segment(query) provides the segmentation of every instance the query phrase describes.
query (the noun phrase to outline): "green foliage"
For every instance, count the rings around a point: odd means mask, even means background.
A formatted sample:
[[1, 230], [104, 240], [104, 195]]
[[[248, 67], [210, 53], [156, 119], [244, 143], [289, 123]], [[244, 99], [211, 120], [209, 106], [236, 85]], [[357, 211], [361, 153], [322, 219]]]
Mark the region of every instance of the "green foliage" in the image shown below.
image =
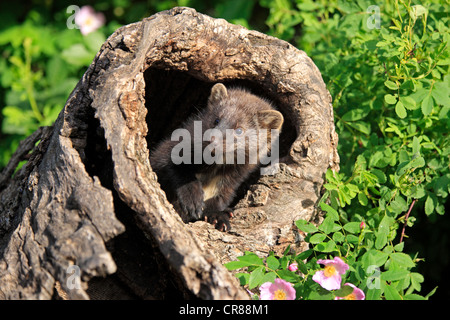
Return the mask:
[[104, 31], [97, 31], [83, 38], [78, 29], [68, 29], [64, 23], [63, 27], [55, 21], [55, 25], [49, 25], [37, 11], [29, 11], [23, 23], [3, 26], [0, 36], [0, 46], [3, 58], [0, 62], [0, 97], [4, 97], [1, 105], [0, 168], [4, 167], [20, 141], [41, 126], [52, 125], [65, 103], [70, 93], [106, 38]]
[[[367, 299], [427, 299], [434, 291], [424, 298], [421, 288], [424, 278], [417, 270], [420, 253], [408, 253], [405, 247], [406, 227], [412, 227], [417, 219], [412, 214], [421, 208], [431, 220], [436, 215], [443, 215], [450, 190], [450, 140], [449, 136], [450, 78], [448, 71], [450, 60], [448, 7], [444, 1], [435, 1], [421, 4], [408, 1], [386, 1], [377, 5], [379, 22], [379, 29], [373, 22], [377, 12], [369, 9], [371, 1], [265, 1], [260, 3], [271, 9], [267, 22], [270, 34], [292, 42], [308, 52], [321, 71], [332, 96], [339, 142], [338, 149], [342, 165], [340, 173], [328, 171], [320, 206], [325, 215], [323, 222], [317, 227], [306, 221], [297, 221], [296, 226], [307, 234], [305, 240], [310, 244], [309, 257], [288, 257], [292, 261], [297, 261], [302, 267], [300, 280], [292, 281], [300, 299], [333, 297], [332, 293], [323, 292], [319, 285], [311, 280], [311, 276], [317, 269], [315, 260], [338, 255], [351, 266], [344, 279], [364, 290]], [[266, 261], [265, 272], [278, 272], [268, 266]], [[302, 37], [296, 35], [300, 24]]]
[[[106, 15], [106, 25], [95, 31], [83, 36], [77, 28], [69, 27], [73, 22], [75, 11], [69, 8], [74, 2], [67, 1], [25, 1], [20, 5], [4, 2], [0, 3], [0, 51], [2, 55], [0, 62], [0, 170], [5, 166], [20, 141], [33, 132], [40, 126], [52, 125], [72, 91], [109, 35], [122, 25], [135, 22], [158, 11], [167, 9], [179, 5], [188, 5], [187, 1], [134, 1], [128, 0], [98, 1], [93, 4], [94, 9]], [[76, 2], [79, 8], [88, 3]]]

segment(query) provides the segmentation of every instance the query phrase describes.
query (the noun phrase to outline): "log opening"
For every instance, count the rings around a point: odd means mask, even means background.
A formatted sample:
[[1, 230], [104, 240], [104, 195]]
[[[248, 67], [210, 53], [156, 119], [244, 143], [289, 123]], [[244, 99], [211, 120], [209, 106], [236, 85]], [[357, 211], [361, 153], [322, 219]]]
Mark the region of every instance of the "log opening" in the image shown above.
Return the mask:
[[[165, 69], [158, 65], [158, 68], [149, 68], [144, 72], [145, 88], [145, 105], [147, 109], [146, 123], [149, 130], [146, 138], [150, 153], [155, 146], [163, 139], [170, 136], [173, 130], [181, 127], [186, 119], [206, 107], [206, 102], [214, 83], [203, 81], [185, 71]], [[297, 137], [297, 133], [292, 122], [291, 107], [284, 105], [278, 101], [276, 95], [266, 94], [272, 91], [260, 84], [247, 79], [233, 79], [221, 82], [229, 88], [237, 87], [246, 89], [253, 93], [270, 101], [283, 115], [285, 119], [280, 136], [279, 155], [280, 160], [287, 157], [292, 146]], [[250, 186], [256, 182], [261, 174], [258, 169], [245, 181], [237, 191], [237, 195], [231, 205], [236, 205], [246, 194]], [[273, 87], [270, 83], [266, 86]]]

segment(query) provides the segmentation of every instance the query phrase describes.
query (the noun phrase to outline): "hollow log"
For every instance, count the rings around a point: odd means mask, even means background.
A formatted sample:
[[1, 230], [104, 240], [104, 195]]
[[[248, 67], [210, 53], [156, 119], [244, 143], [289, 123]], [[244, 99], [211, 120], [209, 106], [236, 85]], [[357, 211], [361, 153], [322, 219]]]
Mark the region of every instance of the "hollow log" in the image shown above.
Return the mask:
[[[248, 299], [247, 295], [233, 275], [222, 265], [249, 250], [264, 255], [272, 251], [280, 255], [290, 244], [291, 250], [303, 251], [302, 237], [294, 226], [296, 219], [315, 220], [325, 172], [328, 168], [339, 169], [331, 99], [318, 69], [304, 52], [281, 40], [201, 14], [192, 9], [177, 7], [121, 28], [108, 38], [71, 94], [53, 126], [41, 128], [22, 143], [0, 176], [0, 299], [163, 299], [167, 298]], [[252, 176], [238, 191], [229, 233], [220, 231], [204, 221], [184, 223], [160, 187], [149, 161], [149, 154], [158, 142], [180, 126], [188, 116], [205, 107], [211, 87], [218, 82], [231, 86], [240, 86], [273, 102], [285, 119], [280, 138], [280, 160], [273, 174]], [[14, 173], [17, 164], [24, 159], [29, 161]]]

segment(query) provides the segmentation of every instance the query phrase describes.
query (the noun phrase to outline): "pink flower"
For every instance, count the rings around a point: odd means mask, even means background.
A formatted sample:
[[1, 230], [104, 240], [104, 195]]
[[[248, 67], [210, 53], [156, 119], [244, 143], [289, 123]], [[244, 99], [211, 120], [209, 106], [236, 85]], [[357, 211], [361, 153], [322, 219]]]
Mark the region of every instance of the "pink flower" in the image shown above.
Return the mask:
[[343, 284], [349, 286], [353, 288], [353, 292], [348, 295], [344, 297], [335, 297], [335, 300], [343, 300], [341, 299], [348, 300], [363, 300], [365, 299], [365, 295], [363, 291], [354, 285], [350, 283]]
[[96, 30], [105, 24], [105, 16], [101, 13], [96, 13], [94, 9], [90, 6], [83, 6], [75, 15], [75, 22], [80, 28], [81, 34], [86, 35]]
[[361, 230], [365, 228], [366, 226], [366, 225], [363, 220], [360, 224], [360, 228]]
[[274, 283], [268, 282], [261, 285], [260, 290], [260, 300], [295, 300], [296, 292], [291, 283], [288, 282], [279, 278], [276, 278]]
[[297, 271], [298, 269], [298, 264], [299, 263], [295, 262], [291, 264], [290, 264], [288, 268], [288, 270], [292, 271], [293, 272]]
[[324, 289], [329, 290], [335, 290], [340, 289], [341, 285], [341, 275], [346, 273], [345, 272], [350, 268], [340, 257], [336, 257], [332, 260], [320, 259], [316, 263], [325, 265], [324, 269], [318, 271], [314, 274], [312, 279], [316, 282], [320, 284]]

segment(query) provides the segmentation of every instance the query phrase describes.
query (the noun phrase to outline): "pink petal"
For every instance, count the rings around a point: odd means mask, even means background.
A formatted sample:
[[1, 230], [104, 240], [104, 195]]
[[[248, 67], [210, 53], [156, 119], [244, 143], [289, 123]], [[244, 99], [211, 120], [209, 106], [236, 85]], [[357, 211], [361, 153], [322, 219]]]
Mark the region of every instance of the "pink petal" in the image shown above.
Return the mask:
[[365, 295], [363, 291], [354, 285], [350, 283], [346, 283], [344, 284], [350, 286], [354, 289], [352, 293], [355, 295], [356, 300], [363, 300], [365, 299]]
[[293, 272], [297, 271], [298, 269], [298, 265], [295, 261], [294, 263], [290, 264], [288, 268], [288, 270], [292, 271]]
[[332, 260], [324, 259], [320, 259], [316, 262], [319, 264], [326, 265], [333, 265], [340, 275], [341, 274], [345, 274], [349, 267], [342, 259], [338, 257], [334, 257], [334, 259]]
[[75, 14], [75, 22], [79, 27], [82, 34], [85, 35], [91, 32], [96, 30], [105, 24], [105, 16], [101, 13], [96, 13], [94, 9], [90, 6], [84, 6]]
[[274, 283], [268, 282], [265, 283], [260, 286], [260, 299], [263, 300], [273, 300], [274, 298], [274, 293], [278, 290], [279, 290], [283, 291], [286, 295], [286, 300], [295, 300], [296, 294], [296, 292], [291, 283], [288, 282], [279, 278], [275, 279]]
[[273, 285], [271, 282], [266, 282], [260, 286], [260, 299], [263, 300], [273, 300], [273, 292], [271, 292], [271, 289]]
[[329, 277], [325, 276], [323, 271], [319, 270], [314, 274], [312, 280], [320, 284], [324, 289], [329, 290], [335, 290], [340, 289], [341, 285], [341, 277], [339, 274]]
[[334, 258], [334, 262], [333, 264], [337, 271], [341, 274], [345, 274], [349, 267], [341, 258], [337, 257]]
[[[344, 286], [349, 286], [353, 288], [353, 292], [351, 293], [355, 296], [355, 300], [365, 300], [365, 295], [363, 291], [354, 285], [350, 283], [345, 283]], [[345, 297], [336, 297], [335, 300], [340, 300], [345, 299]]]
[[296, 294], [296, 292], [291, 283], [288, 282], [282, 279], [277, 278], [276, 280], [275, 278], [275, 284], [277, 287], [277, 289], [284, 291], [286, 294], [286, 300], [295, 300]]

